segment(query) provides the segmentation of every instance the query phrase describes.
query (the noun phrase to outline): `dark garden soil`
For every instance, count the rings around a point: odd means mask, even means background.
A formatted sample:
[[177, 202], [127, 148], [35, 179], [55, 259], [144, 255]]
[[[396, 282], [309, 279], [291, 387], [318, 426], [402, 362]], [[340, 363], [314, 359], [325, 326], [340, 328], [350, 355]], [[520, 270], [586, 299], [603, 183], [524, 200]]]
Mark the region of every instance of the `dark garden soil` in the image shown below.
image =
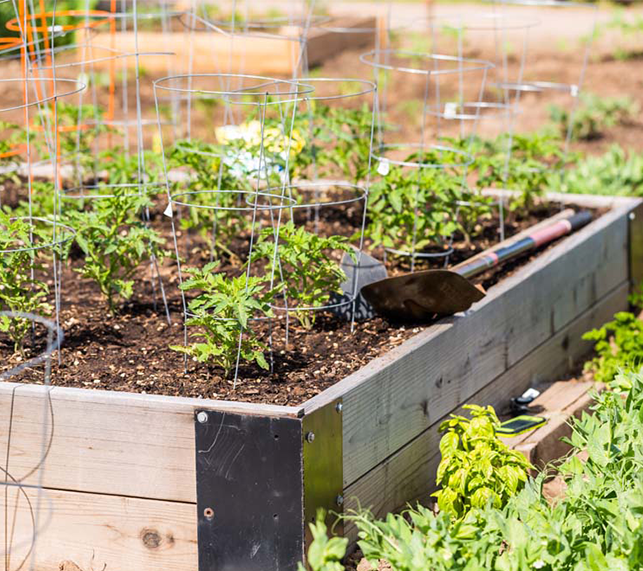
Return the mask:
[[[200, 364], [171, 349], [169, 345], [181, 345], [183, 341], [181, 303], [175, 267], [171, 260], [166, 260], [161, 270], [168, 301], [172, 323], [168, 326], [158, 286], [154, 297], [149, 268], [139, 276], [134, 296], [116, 316], [111, 316], [96, 286], [91, 282], [82, 279], [69, 267], [63, 270], [60, 322], [65, 335], [60, 362], [52, 361], [52, 385], [180, 396], [294, 405], [302, 403], [408, 339], [428, 325], [398, 324], [379, 318], [356, 323], [353, 333], [349, 323], [329, 314], [319, 313], [313, 331], [305, 331], [291, 318], [289, 329], [289, 345], [285, 345], [285, 320], [283, 316], [272, 319], [273, 369], [270, 373], [256, 366], [240, 365], [236, 389], [232, 378], [223, 378], [221, 369]], [[484, 221], [481, 238], [470, 244], [455, 240], [452, 261], [458, 262], [497, 242], [497, 220]], [[508, 237], [558, 212], [561, 205], [549, 204], [540, 206], [527, 216], [512, 215], [506, 227]], [[25, 356], [16, 355], [8, 341], [0, 342], [0, 371], [6, 371], [43, 348], [44, 334], [37, 330], [32, 351]], [[486, 289], [542, 252], [538, 252], [489, 272], [478, 280]], [[43, 383], [43, 369], [40, 365], [12, 377], [12, 381]], [[190, 261], [201, 266], [209, 254], [195, 239], [190, 251]], [[338, 214], [327, 209], [328, 215], [319, 221], [331, 232], [338, 221]], [[267, 322], [258, 322], [261, 336], [268, 342], [269, 327]], [[83, 261], [72, 252], [71, 266], [78, 267]], [[238, 248], [241, 252], [246, 238], [239, 238]], [[161, 224], [164, 219], [155, 215], [154, 224]], [[404, 270], [399, 263], [394, 271]]]

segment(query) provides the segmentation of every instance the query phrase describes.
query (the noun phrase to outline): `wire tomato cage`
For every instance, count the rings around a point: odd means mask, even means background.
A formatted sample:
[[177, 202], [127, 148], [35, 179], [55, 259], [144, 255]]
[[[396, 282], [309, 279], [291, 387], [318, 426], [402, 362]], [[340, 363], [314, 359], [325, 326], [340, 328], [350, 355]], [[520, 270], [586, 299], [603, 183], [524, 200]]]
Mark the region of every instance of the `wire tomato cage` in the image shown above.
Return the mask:
[[[553, 96], [558, 100], [563, 97], [565, 107], [568, 112], [564, 136], [562, 157], [555, 166], [545, 167], [549, 170], [565, 170], [572, 138], [574, 122], [598, 25], [598, 7], [596, 3], [561, 0], [491, 0], [492, 12], [499, 17], [511, 19], [519, 18], [528, 21], [538, 22], [528, 27], [549, 28], [556, 23], [559, 11], [572, 10], [578, 11], [579, 15], [587, 16], [585, 24], [589, 28], [581, 40], [580, 54], [580, 64], [575, 66], [569, 62], [560, 68], [562, 76], [541, 77], [541, 72], [531, 71], [526, 37], [524, 48], [520, 53], [519, 62], [519, 71], [516, 77], [512, 77], [507, 73], [509, 54], [503, 55], [503, 74], [492, 81], [490, 86], [505, 94], [505, 98], [513, 100], [516, 110], [524, 107], [530, 110], [527, 116], [533, 116], [538, 105], [542, 106]], [[505, 186], [502, 190], [514, 190], [506, 186], [513, 143], [518, 112], [512, 112], [506, 157], [505, 176]], [[538, 173], [544, 170], [533, 166], [531, 172]], [[500, 204], [503, 205], [504, 198], [500, 198]], [[578, 24], [583, 25], [582, 17]], [[576, 79], [568, 80], [574, 76], [575, 71]]]
[[380, 90], [395, 93], [399, 100], [393, 103], [386, 97], [387, 105], [380, 107], [377, 129], [377, 142], [373, 146], [372, 158], [377, 165], [378, 181], [374, 183], [381, 209], [393, 215], [374, 228], [373, 235], [383, 246], [384, 254], [410, 260], [410, 271], [416, 271], [416, 261], [442, 261], [446, 266], [453, 251], [453, 242], [456, 223], [463, 210], [470, 206], [467, 172], [474, 161], [473, 145], [484, 105], [483, 96], [488, 73], [495, 66], [489, 61], [457, 56], [392, 49], [370, 51], [360, 56], [361, 61], [372, 67]]
[[[290, 80], [239, 74], [193, 74], [160, 79], [155, 82], [155, 96], [167, 91], [178, 93], [183, 105], [196, 106], [197, 101], [210, 101], [214, 112], [207, 123], [196, 120], [191, 129], [182, 129], [190, 138], [172, 140], [168, 129], [159, 124], [162, 141], [168, 205], [165, 213], [171, 217], [179, 284], [185, 283], [182, 259], [195, 259], [194, 251], [201, 251], [201, 261], [219, 261], [232, 276], [246, 275], [246, 285], [252, 276], [262, 276], [268, 291], [278, 291], [270, 305], [269, 315], [251, 315], [247, 328], [254, 328], [266, 323], [270, 356], [270, 366], [275, 366], [275, 321], [283, 319], [283, 341], [288, 344], [294, 317], [353, 306], [356, 296], [355, 287], [339, 301], [329, 299], [330, 292], [323, 291], [310, 303], [304, 303], [294, 282], [298, 268], [290, 267], [291, 259], [285, 257], [289, 240], [297, 231], [320, 239], [336, 232], [337, 225], [330, 222], [334, 213], [344, 209], [353, 216], [358, 266], [363, 239], [370, 167], [370, 148], [376, 104], [375, 84], [364, 80], [324, 78]], [[341, 165], [333, 160], [338, 145], [363, 149]], [[184, 323], [193, 316], [188, 299], [182, 289]], [[353, 131], [346, 127], [347, 112], [353, 122]], [[239, 354], [235, 368], [235, 386], [239, 375]], [[336, 259], [341, 252], [328, 252], [329, 259]], [[184, 343], [188, 346], [188, 329], [184, 327]], [[239, 333], [239, 352], [244, 333], [242, 328]]]

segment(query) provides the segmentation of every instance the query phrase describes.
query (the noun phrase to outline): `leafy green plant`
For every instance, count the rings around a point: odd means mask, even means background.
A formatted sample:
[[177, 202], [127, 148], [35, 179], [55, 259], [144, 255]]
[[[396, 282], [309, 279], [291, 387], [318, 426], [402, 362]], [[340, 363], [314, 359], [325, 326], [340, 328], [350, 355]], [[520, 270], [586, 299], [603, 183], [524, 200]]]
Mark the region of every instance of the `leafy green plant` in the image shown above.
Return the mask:
[[461, 518], [474, 508], [484, 508], [489, 502], [496, 507], [501, 507], [506, 504], [507, 500], [518, 492], [527, 480], [528, 470], [532, 467], [521, 453], [511, 450], [496, 434], [496, 429], [500, 424], [493, 407], [483, 407], [475, 405], [464, 405], [465, 409], [470, 411], [471, 419], [455, 414], [441, 424], [440, 431], [446, 431], [440, 442], [440, 450], [442, 457], [437, 473], [437, 482], [442, 488], [433, 494], [437, 499], [440, 510]]
[[634, 367], [643, 363], [643, 322], [634, 314], [627, 312], [619, 312], [614, 315], [614, 320], [597, 329], [593, 329], [583, 335], [583, 339], [595, 342], [594, 350], [597, 354], [593, 359], [586, 363], [586, 369], [593, 372], [595, 380], [601, 382], [611, 382], [621, 369]]
[[[431, 246], [438, 246], [459, 227], [454, 215], [457, 208], [457, 202], [463, 198], [461, 178], [435, 169], [416, 168], [411, 172], [399, 166], [390, 166], [388, 174], [372, 185], [369, 195], [369, 216], [365, 236], [372, 239], [374, 246], [380, 245], [409, 253], [423, 251]], [[413, 161], [415, 154], [408, 158]]]
[[185, 271], [191, 277], [182, 283], [181, 290], [186, 291], [199, 290], [198, 295], [189, 302], [188, 309], [191, 315], [186, 322], [188, 327], [197, 329], [192, 336], [199, 340], [188, 346], [170, 346], [174, 350], [185, 353], [199, 361], [213, 364], [221, 367], [227, 377], [235, 366], [239, 352], [242, 361], [253, 362], [265, 369], [269, 369], [264, 354], [266, 347], [248, 324], [252, 317], [267, 317], [273, 315], [270, 306], [275, 292], [266, 289], [266, 279], [262, 277], [246, 277], [245, 273], [239, 277], [229, 278], [223, 273], [215, 273], [218, 263], [213, 261], [201, 269], [193, 268]]
[[[344, 568], [340, 560], [344, 557], [348, 543], [348, 539], [335, 537], [329, 539], [327, 527], [325, 522], [326, 516], [326, 512], [322, 509], [318, 509], [314, 523], [309, 523], [309, 528], [311, 532], [313, 539], [308, 549], [307, 555], [308, 571], [343, 571]], [[298, 571], [306, 571], [307, 567], [300, 563], [298, 566]]]
[[[386, 560], [394, 571], [425, 571], [494, 569], [500, 571], [522, 571], [527, 569], [585, 571], [617, 570], [622, 571], [643, 568], [643, 527], [640, 522], [643, 508], [643, 370], [638, 373], [620, 373], [610, 385], [611, 390], [594, 395], [593, 415], [585, 413], [578, 419], [572, 419], [571, 454], [559, 465], [531, 480], [501, 508], [488, 504], [459, 519], [442, 511], [436, 516], [422, 505], [378, 522], [369, 512], [352, 512], [346, 517], [358, 527], [359, 545], [374, 569], [379, 560]], [[565, 494], [554, 502], [548, 501], [541, 491], [545, 478], [557, 474], [566, 484]]]
[[[617, 97], [605, 97], [590, 93], [585, 93], [580, 96], [580, 102], [573, 116], [573, 122], [571, 126], [571, 135], [573, 140], [590, 140], [600, 138], [606, 129], [629, 122], [638, 114], [639, 109], [638, 104], [629, 96]], [[568, 110], [553, 104], [550, 108], [550, 118], [556, 125], [561, 135], [565, 137], [569, 128], [570, 114]]]
[[177, 142], [170, 152], [169, 168], [183, 169], [190, 177], [187, 183], [176, 183], [174, 192], [189, 192], [193, 194], [182, 197], [182, 201], [191, 204], [186, 216], [181, 219], [182, 228], [196, 230], [204, 238], [210, 235], [213, 255], [226, 254], [232, 258], [237, 258], [229, 247], [233, 240], [248, 228], [248, 218], [243, 209], [248, 207], [247, 196], [242, 191], [252, 191], [250, 182], [233, 174], [231, 167], [222, 160], [222, 150], [218, 146], [195, 140]]
[[[38, 243], [47, 239], [43, 231], [21, 218], [13, 218], [8, 214], [0, 212], [0, 283], [0, 310], [6, 311], [39, 314], [45, 316], [50, 314], [51, 307], [46, 300], [49, 291], [46, 283], [37, 277], [34, 272], [40, 268], [38, 257], [39, 252], [36, 248]], [[24, 341], [31, 327], [30, 320], [5, 315], [0, 317], [0, 331], [7, 333], [14, 344], [14, 350], [24, 353]]]
[[284, 276], [284, 287], [282, 291], [288, 300], [289, 306], [294, 300], [295, 304], [294, 315], [306, 330], [313, 328], [316, 318], [315, 308], [323, 306], [328, 300], [332, 292], [341, 292], [341, 284], [347, 278], [339, 264], [331, 258], [330, 252], [346, 252], [356, 261], [356, 254], [349, 244], [347, 238], [339, 236], [323, 237], [309, 232], [302, 226], [297, 228], [291, 220], [280, 226], [277, 239], [279, 243], [275, 244], [275, 231], [271, 228], [267, 228], [262, 231], [250, 259], [250, 264], [262, 259], [267, 262], [267, 272], [273, 272], [277, 280]]
[[313, 110], [313, 123], [316, 127], [313, 137], [313, 144], [308, 147], [304, 147], [303, 152], [309, 147], [311, 155], [322, 172], [332, 167], [328, 174], [332, 175], [334, 169], [338, 167], [347, 179], [358, 183], [367, 175], [369, 160], [372, 114], [367, 105], [357, 108], [349, 108], [325, 105], [316, 101]]
[[477, 175], [477, 185], [480, 189], [491, 188], [503, 188], [518, 191], [520, 196], [512, 202], [511, 207], [528, 209], [533, 206], [535, 199], [543, 194], [549, 187], [551, 173], [560, 170], [569, 162], [576, 159], [572, 156], [566, 156], [563, 151], [559, 137], [547, 131], [528, 134], [514, 134], [511, 140], [511, 154], [507, 160], [510, 142], [508, 135], [503, 135], [494, 140], [476, 139], [471, 151], [476, 158], [474, 167]]
[[[55, 105], [48, 105], [42, 108], [38, 116], [39, 125], [45, 130], [53, 129], [53, 125], [57, 125], [57, 141], [60, 148], [60, 153], [73, 167], [75, 177], [81, 179], [97, 165], [96, 157], [92, 146], [100, 133], [106, 132], [110, 129], [101, 122], [103, 114], [101, 109], [93, 105], [77, 105], [58, 101]], [[47, 155], [48, 151], [57, 152], [53, 149], [46, 149], [44, 141], [39, 138], [37, 142], [43, 155]], [[53, 140], [47, 140], [47, 145], [53, 145]]]
[[120, 185], [142, 183], [147, 183], [160, 180], [162, 169], [162, 163], [161, 158], [158, 154], [151, 151], [144, 151], [141, 171], [141, 175], [139, 178], [139, 162], [137, 154], [128, 154], [122, 147], [113, 147], [100, 153], [100, 165], [101, 171], [105, 171], [105, 178], [107, 183], [111, 185]]
[[55, 189], [54, 184], [50, 181], [33, 180], [31, 183], [31, 207], [27, 199], [20, 199], [17, 205], [11, 207], [7, 205], [3, 205], [3, 210], [15, 217], [32, 217], [48, 218], [52, 216], [54, 212], [55, 200]]
[[69, 221], [76, 231], [76, 242], [85, 255], [84, 266], [74, 269], [84, 278], [94, 280], [107, 300], [111, 313], [117, 312], [117, 298], [129, 299], [133, 293], [134, 275], [141, 264], [153, 256], [160, 260], [166, 255], [162, 247], [164, 241], [158, 233], [143, 222], [140, 216], [142, 210], [151, 204], [149, 196], [129, 194], [129, 189], [115, 187], [113, 196], [92, 200], [92, 209], [85, 211], [68, 211]]
[[[617, 30], [619, 34], [619, 38], [629, 38], [639, 36], [643, 31], [643, 16], [629, 13], [627, 19], [625, 10], [619, 10], [610, 21], [600, 27], [599, 34], [608, 29]], [[615, 59], [623, 61], [641, 57], [641, 53], [640, 49], [634, 49], [630, 46], [622, 46], [617, 43], [614, 47], [613, 55]]]
[[550, 178], [548, 185], [552, 191], [586, 194], [611, 195], [643, 196], [643, 155], [632, 152], [627, 152], [618, 145], [613, 145], [605, 154], [595, 157], [588, 157], [580, 161], [572, 168], [566, 171], [557, 173]]
[[[355, 108], [330, 106], [321, 101], [309, 101], [309, 106], [294, 113], [287, 108], [278, 117], [264, 116], [263, 143], [263, 152], [269, 165], [277, 166], [282, 173], [288, 165], [290, 178], [305, 178], [309, 173], [310, 166], [314, 164], [317, 176], [336, 177], [338, 170], [349, 180], [355, 182], [361, 181], [368, 171], [372, 119], [372, 113], [367, 105]], [[243, 149], [258, 157], [261, 149], [261, 126], [259, 121], [250, 121], [245, 127], [254, 127], [256, 135], [236, 142], [243, 145]], [[339, 89], [351, 93], [355, 91], [355, 86], [348, 82], [339, 85]], [[291, 154], [285, 153], [288, 148]], [[278, 176], [274, 182], [279, 182]]]

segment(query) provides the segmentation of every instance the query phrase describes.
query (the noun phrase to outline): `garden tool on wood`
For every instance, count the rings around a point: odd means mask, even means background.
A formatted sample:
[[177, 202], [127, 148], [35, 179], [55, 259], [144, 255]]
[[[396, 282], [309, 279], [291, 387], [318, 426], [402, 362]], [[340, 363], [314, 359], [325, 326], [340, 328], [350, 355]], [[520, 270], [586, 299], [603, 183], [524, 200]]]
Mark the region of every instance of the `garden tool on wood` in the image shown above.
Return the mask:
[[451, 315], [469, 309], [473, 303], [481, 300], [487, 294], [482, 287], [474, 285], [469, 279], [480, 274], [493, 267], [547, 244], [588, 224], [592, 219], [592, 214], [587, 211], [582, 211], [544, 225], [539, 225], [520, 239], [507, 239], [505, 245], [501, 244], [457, 265], [450, 269], [427, 270], [388, 278], [368, 284], [361, 289], [361, 294], [369, 302], [376, 313], [396, 321], [426, 321], [438, 317]]

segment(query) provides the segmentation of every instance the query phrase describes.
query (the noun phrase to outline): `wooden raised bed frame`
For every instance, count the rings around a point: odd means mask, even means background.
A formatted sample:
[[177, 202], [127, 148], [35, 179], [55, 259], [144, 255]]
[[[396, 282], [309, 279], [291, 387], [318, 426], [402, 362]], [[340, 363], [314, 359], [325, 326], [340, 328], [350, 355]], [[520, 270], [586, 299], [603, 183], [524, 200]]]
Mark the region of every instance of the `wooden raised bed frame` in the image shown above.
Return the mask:
[[[43, 405], [48, 394], [53, 415], [51, 443], [42, 480], [46, 493], [35, 557], [35, 570], [93, 571], [197, 571], [197, 525], [207, 532], [222, 533], [225, 540], [211, 545], [217, 565], [202, 561], [200, 571], [232, 568], [215, 553], [223, 542], [228, 550], [235, 533], [242, 553], [263, 516], [299, 518], [297, 526], [262, 527], [259, 544], [246, 551], [247, 562], [235, 569], [259, 569], [250, 554], [269, 555], [279, 545], [292, 556], [274, 568], [293, 569], [303, 550], [303, 513], [308, 521], [319, 504], [333, 509], [370, 506], [377, 515], [403, 507], [406, 502], [428, 497], [439, 458], [437, 427], [442, 419], [467, 401], [501, 406], [536, 381], [559, 378], [591, 347], [581, 339], [582, 333], [609, 320], [616, 311], [626, 308], [630, 282], [641, 279], [643, 204], [639, 199], [560, 195], [552, 198], [585, 206], [611, 208], [606, 214], [556, 245], [497, 285], [466, 314], [441, 320], [302, 405], [287, 407], [28, 385], [0, 382], [0, 443], [5, 451], [11, 425], [9, 472], [19, 478], [37, 464], [41, 453]], [[208, 422], [233, 423], [248, 419], [261, 429], [249, 444], [245, 462], [256, 458], [258, 469], [296, 482], [290, 514], [276, 513], [287, 501], [256, 493], [250, 505], [239, 493], [229, 450], [210, 456], [200, 486], [214, 486], [214, 502], [208, 515], [197, 509], [196, 458], [209, 451], [194, 445], [198, 411], [208, 411]], [[298, 448], [287, 462], [278, 459], [282, 451], [267, 448], [283, 427]], [[24, 550], [28, 516], [25, 501], [19, 504], [13, 561]], [[216, 448], [219, 428], [207, 448]], [[38, 484], [35, 475], [24, 484]]]
[[[355, 49], [373, 49], [379, 24], [375, 17], [354, 17], [334, 19], [327, 27], [311, 27], [306, 38], [306, 49], [303, 55], [298, 28], [285, 27], [272, 34], [251, 33], [249, 37], [238, 36], [233, 40], [228, 36], [211, 31], [192, 34], [188, 31], [170, 32], [159, 32], [139, 31], [137, 36], [132, 32], [115, 32], [113, 37], [107, 32], [92, 35], [88, 41], [93, 48], [115, 49], [124, 54], [135, 54], [137, 45], [140, 55], [139, 66], [149, 72], [167, 74], [170, 57], [178, 62], [178, 68], [173, 64], [174, 73], [185, 73], [189, 61], [193, 73], [234, 73], [291, 75], [301, 72], [301, 65], [312, 67], [318, 66], [346, 50]], [[106, 58], [103, 62], [97, 55], [92, 66], [97, 69], [108, 69], [112, 60]], [[137, 62], [134, 57], [128, 57], [117, 64], [117, 70], [124, 64], [132, 70]]]

